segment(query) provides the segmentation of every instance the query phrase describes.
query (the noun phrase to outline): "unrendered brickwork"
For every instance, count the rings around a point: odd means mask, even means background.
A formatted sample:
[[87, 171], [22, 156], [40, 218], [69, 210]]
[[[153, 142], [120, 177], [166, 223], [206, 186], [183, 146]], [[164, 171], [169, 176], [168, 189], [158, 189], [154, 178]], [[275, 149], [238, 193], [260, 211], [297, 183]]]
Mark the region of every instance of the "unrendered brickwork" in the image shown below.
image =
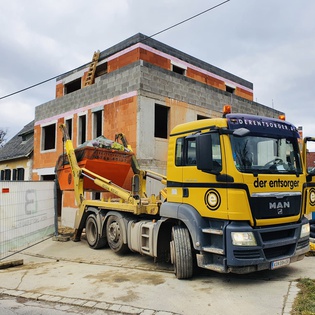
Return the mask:
[[[251, 114], [277, 117], [281, 112], [253, 101], [253, 87], [252, 83], [145, 36], [138, 34], [102, 52], [99, 59], [102, 64], [106, 61], [105, 73], [95, 78], [95, 83], [90, 86], [82, 88], [65, 95], [66, 85], [73, 80], [80, 80], [84, 82], [88, 69], [87, 65], [80, 67], [69, 74], [60, 76], [57, 80], [56, 87], [56, 98], [35, 108], [33, 180], [39, 180], [43, 175], [54, 175], [56, 162], [63, 149], [62, 135], [58, 126], [68, 120], [72, 120], [72, 138], [74, 147], [77, 147], [80, 133], [79, 122], [81, 116], [86, 116], [86, 140], [92, 140], [94, 127], [93, 114], [97, 111], [102, 111], [102, 125], [103, 135], [110, 139], [114, 139], [116, 133], [124, 133], [136, 154], [142, 168], [165, 174], [168, 149], [168, 139], [155, 137], [155, 106], [165, 106], [168, 110], [168, 117], [167, 128], [168, 134], [175, 125], [189, 121], [195, 120], [199, 117], [220, 117], [223, 105], [228, 104], [232, 105], [233, 112], [241, 112]], [[56, 131], [54, 149], [44, 150], [44, 138], [43, 129], [52, 124], [56, 124]], [[63, 192], [62, 207], [66, 218], [72, 218], [75, 208], [72, 192]], [[159, 185], [149, 181], [149, 185], [154, 193], [160, 189]], [[172, 71], [173, 64], [184, 69], [182, 74]], [[236, 87], [233, 93], [225, 91], [227, 85]], [[130, 173], [123, 186], [130, 186]]]

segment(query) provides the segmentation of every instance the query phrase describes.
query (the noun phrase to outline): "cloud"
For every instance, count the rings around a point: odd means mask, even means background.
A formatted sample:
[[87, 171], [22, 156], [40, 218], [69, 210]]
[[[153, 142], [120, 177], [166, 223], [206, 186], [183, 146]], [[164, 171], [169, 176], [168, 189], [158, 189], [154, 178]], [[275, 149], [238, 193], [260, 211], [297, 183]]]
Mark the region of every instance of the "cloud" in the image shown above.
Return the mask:
[[[223, 5], [174, 28], [158, 35], [155, 39], [252, 82], [254, 86], [254, 97], [260, 103], [286, 112], [288, 120], [298, 125], [302, 125], [308, 135], [315, 134], [312, 111], [314, 107], [312, 87], [315, 80], [315, 21], [313, 17], [315, 10], [315, 2], [307, 0], [294, 1], [280, 0], [275, 1], [269, 0], [231, 0]], [[94, 1], [68, 0], [63, 2], [32, 0], [25, 2], [10, 0], [3, 3], [0, 13], [0, 41], [1, 45], [0, 76], [0, 97], [78, 67], [90, 61], [95, 50], [104, 50], [139, 32], [147, 35], [151, 35], [220, 3], [220, 1], [164, 0], [157, 1], [137, 0]], [[7, 126], [17, 131], [34, 118], [34, 107], [55, 98], [54, 81], [1, 101], [0, 128]]]

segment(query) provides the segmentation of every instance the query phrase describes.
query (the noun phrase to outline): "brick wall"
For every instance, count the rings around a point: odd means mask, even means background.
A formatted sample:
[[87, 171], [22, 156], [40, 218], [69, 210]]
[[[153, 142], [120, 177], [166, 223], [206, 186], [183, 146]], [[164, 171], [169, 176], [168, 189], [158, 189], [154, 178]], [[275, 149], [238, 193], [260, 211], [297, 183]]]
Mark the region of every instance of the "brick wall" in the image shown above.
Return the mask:
[[[34, 170], [42, 168], [49, 168], [54, 167], [58, 156], [62, 151], [61, 133], [57, 127], [56, 150], [48, 152], [41, 152], [41, 129], [43, 125], [58, 121], [58, 125], [63, 122], [65, 117], [73, 117], [73, 138], [74, 146], [77, 146], [77, 125], [78, 115], [84, 111], [87, 115], [87, 138], [91, 140], [92, 120], [92, 111], [95, 107], [104, 109], [104, 135], [109, 138], [114, 138], [115, 133], [120, 132], [125, 133], [129, 142], [136, 152], [138, 151], [142, 136], [147, 138], [146, 144], [151, 143], [153, 132], [145, 129], [143, 133], [138, 134], [142, 119], [149, 122], [146, 128], [152, 128], [153, 117], [144, 115], [143, 117], [138, 115], [139, 107], [139, 96], [143, 95], [152, 100], [145, 106], [150, 106], [151, 115], [156, 102], [171, 108], [171, 122], [170, 129], [180, 122], [196, 119], [198, 114], [211, 117], [216, 117], [221, 114], [223, 104], [232, 104], [234, 112], [240, 112], [277, 117], [279, 112], [260, 104], [249, 101], [238, 96], [215, 88], [187, 77], [167, 70], [144, 61], [137, 61], [113, 72], [100, 77], [99, 81], [90, 86], [44, 104], [37, 107], [35, 112], [34, 157]], [[149, 156], [142, 156], [143, 159], [154, 159], [150, 152]], [[33, 178], [37, 179], [36, 170]]]
[[[194, 61], [194, 58], [184, 54], [187, 57], [181, 60], [164, 53], [145, 45], [139, 44], [128, 48], [124, 51], [117, 53], [112, 56], [109, 56], [107, 64], [107, 75], [133, 63], [140, 60], [162, 68], [163, 69], [171, 71], [172, 69], [172, 59], [176, 60], [186, 68], [186, 75], [187, 77], [197, 81], [211, 86], [224, 91], [226, 90], [226, 81], [235, 84], [235, 95], [239, 96], [248, 100], [252, 101], [253, 99], [252, 85], [247, 82], [219, 69], [201, 62], [203, 66], [207, 66], [207, 71], [195, 65], [189, 64], [186, 60]], [[63, 96], [64, 87], [63, 84], [59, 82], [56, 86], [56, 98]], [[82, 82], [84, 82], [87, 74], [88, 66], [82, 76]], [[211, 69], [216, 69], [215, 73], [211, 73]], [[244, 83], [244, 87], [240, 84], [238, 82]], [[245, 89], [250, 85], [251, 89]]]

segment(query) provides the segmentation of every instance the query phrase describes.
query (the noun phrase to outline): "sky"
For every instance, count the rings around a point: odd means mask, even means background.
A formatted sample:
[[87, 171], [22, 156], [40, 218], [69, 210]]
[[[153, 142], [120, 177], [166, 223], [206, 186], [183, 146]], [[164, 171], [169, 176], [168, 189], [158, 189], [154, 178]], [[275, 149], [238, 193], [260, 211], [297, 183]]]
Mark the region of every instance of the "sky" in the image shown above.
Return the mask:
[[315, 136], [315, 105], [313, 88], [315, 85], [315, 1], [305, 0], [197, 0], [96, 0], [92, 1], [78, 0], [66, 0], [62, 1], [50, 0], [2, 0], [0, 14], [0, 129], [7, 131], [7, 141], [11, 138], [35, 117], [35, 107], [55, 98], [55, 79], [46, 83], [9, 97], [5, 96], [59, 75], [91, 61], [94, 51], [98, 50], [102, 51], [138, 33], [150, 36], [191, 17], [211, 8], [208, 12], [159, 34], [153, 38], [197, 58], [249, 81], [254, 84], [254, 100], [269, 107], [285, 112], [287, 120], [297, 126], [303, 126], [304, 136]]

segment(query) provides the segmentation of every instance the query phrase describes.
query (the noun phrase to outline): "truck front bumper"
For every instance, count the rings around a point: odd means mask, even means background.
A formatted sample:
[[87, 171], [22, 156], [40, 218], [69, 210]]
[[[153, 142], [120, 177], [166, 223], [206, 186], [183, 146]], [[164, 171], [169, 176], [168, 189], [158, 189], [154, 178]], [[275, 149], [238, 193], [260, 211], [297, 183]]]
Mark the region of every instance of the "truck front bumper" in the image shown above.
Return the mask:
[[[309, 237], [304, 237], [300, 238], [302, 225], [307, 224], [308, 220], [304, 217], [300, 223], [289, 224], [273, 227], [269, 227], [253, 228], [245, 223], [234, 222], [227, 225], [226, 228], [226, 253], [225, 268], [226, 272], [243, 273], [267, 269], [275, 269], [289, 264], [296, 261], [303, 259], [305, 255], [309, 250]], [[250, 232], [254, 235], [256, 242], [256, 246], [245, 246], [233, 245], [232, 236], [232, 232]]]

